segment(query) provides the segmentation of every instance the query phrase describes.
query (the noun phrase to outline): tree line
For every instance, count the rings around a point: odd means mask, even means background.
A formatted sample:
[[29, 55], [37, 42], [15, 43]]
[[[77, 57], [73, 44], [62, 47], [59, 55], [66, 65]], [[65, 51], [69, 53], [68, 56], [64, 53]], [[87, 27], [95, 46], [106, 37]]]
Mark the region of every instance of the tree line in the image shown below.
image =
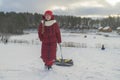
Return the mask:
[[8, 13], [0, 12], [0, 33], [5, 33], [18, 34], [22, 34], [24, 29], [37, 28], [37, 26], [38, 26], [41, 19], [42, 15], [35, 13], [36, 14], [28, 13], [20, 13], [10, 12]]
[[[4, 13], [6, 12], [0, 12], [0, 33], [4, 33], [19, 34], [23, 34], [23, 30], [28, 29], [38, 29], [38, 27], [42, 18], [42, 14], [34, 13], [30, 13], [26, 12], [24, 13], [8, 12]], [[110, 16], [106, 18], [99, 19], [95, 19], [83, 17], [69, 16], [63, 15], [61, 16], [55, 15], [55, 18], [58, 22], [60, 26], [60, 28], [67, 29], [71, 29], [69, 30], [74, 29], [80, 30], [83, 29], [96, 29], [101, 26], [102, 27], [109, 26], [113, 29], [116, 29], [119, 25], [120, 27], [120, 17], [118, 16], [116, 17]]]

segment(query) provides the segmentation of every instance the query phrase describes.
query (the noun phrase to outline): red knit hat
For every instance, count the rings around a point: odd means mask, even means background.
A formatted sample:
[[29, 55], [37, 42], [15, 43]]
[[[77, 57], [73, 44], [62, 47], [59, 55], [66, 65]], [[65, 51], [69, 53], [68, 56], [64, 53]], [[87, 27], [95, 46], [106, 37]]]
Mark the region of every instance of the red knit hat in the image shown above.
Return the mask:
[[45, 10], [44, 16], [48, 14], [48, 15], [53, 16], [53, 12], [51, 10], [47, 10], [46, 12]]
[[51, 16], [51, 20], [55, 19], [54, 18], [53, 12], [50, 10], [46, 10], [43, 16], [43, 19], [45, 19], [45, 15], [47, 14]]

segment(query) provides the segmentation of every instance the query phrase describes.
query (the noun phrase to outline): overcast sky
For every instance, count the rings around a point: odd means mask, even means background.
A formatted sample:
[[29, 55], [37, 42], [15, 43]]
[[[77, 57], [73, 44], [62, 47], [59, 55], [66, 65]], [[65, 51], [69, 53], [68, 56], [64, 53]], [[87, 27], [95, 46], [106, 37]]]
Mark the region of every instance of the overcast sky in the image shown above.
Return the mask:
[[0, 0], [0, 11], [11, 12], [9, 11], [22, 12], [30, 12], [35, 13], [35, 12], [43, 14], [45, 10], [49, 9], [52, 10], [53, 10], [54, 14], [59, 15], [68, 15], [85, 16], [102, 16], [109, 15], [120, 14], [120, 0]]

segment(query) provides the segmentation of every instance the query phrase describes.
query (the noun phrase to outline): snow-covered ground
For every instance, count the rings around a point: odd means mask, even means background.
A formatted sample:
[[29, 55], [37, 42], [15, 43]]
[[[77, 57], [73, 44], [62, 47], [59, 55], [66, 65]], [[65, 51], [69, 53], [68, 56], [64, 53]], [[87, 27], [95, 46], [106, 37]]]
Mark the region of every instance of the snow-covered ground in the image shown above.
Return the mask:
[[[68, 67], [64, 67], [53, 65], [53, 70], [49, 71], [45, 70], [43, 64], [42, 60], [40, 58], [40, 53], [41, 43], [38, 38], [37, 33], [31, 33], [29, 34], [17, 36], [12, 36], [10, 39], [8, 44], [6, 44], [0, 43], [0, 80], [54, 80], [52, 79], [57, 80], [120, 80], [120, 41], [119, 43], [120, 38], [119, 35], [112, 35], [107, 34], [109, 37], [104, 36], [105, 34], [100, 35], [96, 34], [87, 34], [67, 33], [62, 33], [62, 38], [63, 42], [73, 42], [73, 44], [78, 44], [80, 45], [84, 43], [84, 45], [87, 47], [62, 47], [62, 51], [63, 55], [64, 58], [68, 58], [73, 59], [74, 63], [74, 66]], [[104, 44], [106, 49], [105, 50], [101, 50], [101, 45]], [[57, 57], [60, 57], [60, 51], [58, 46]], [[20, 43], [20, 41], [26, 42], [24, 43]], [[13, 42], [17, 41], [16, 42], [16, 43]]]

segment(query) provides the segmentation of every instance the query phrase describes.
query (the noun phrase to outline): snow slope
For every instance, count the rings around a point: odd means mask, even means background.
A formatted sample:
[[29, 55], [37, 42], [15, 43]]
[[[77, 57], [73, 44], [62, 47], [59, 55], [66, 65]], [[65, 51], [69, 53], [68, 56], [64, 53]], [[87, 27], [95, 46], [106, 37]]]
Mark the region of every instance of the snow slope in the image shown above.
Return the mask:
[[[35, 33], [33, 33], [29, 34], [20, 36], [14, 36], [9, 40], [16, 40], [14, 39], [23, 40], [26, 38], [26, 42], [27, 41], [31, 42], [33, 39], [33, 42], [37, 42], [40, 43], [36, 45], [34, 44], [20, 44], [10, 43], [6, 44], [0, 43], [0, 80], [54, 80], [52, 79], [57, 80], [119, 80], [120, 78], [120, 49], [117, 47], [118, 48], [113, 48], [117, 45], [118, 47], [119, 41], [119, 37], [115, 38], [109, 37], [105, 37], [101, 35], [82, 34], [64, 33], [62, 35], [63, 41], [68, 42], [66, 41], [71, 42], [85, 43], [89, 46], [86, 48], [67, 47], [63, 47], [62, 50], [62, 51], [64, 58], [69, 58], [73, 59], [74, 63], [74, 66], [70, 67], [62, 67], [54, 65], [53, 68], [53, 70], [49, 71], [45, 70], [43, 64], [42, 60], [40, 58], [40, 53], [41, 43], [38, 42], [37, 34]], [[100, 48], [92, 47], [90, 46], [95, 46], [96, 43], [100, 43], [99, 41], [109, 45], [105, 50], [101, 50]], [[58, 47], [57, 56], [58, 57], [60, 57], [60, 51]], [[87, 38], [84, 38], [84, 35], [87, 35]], [[109, 43], [113, 42], [113, 44], [111, 44]], [[118, 41], [118, 45], [117, 43]]]

